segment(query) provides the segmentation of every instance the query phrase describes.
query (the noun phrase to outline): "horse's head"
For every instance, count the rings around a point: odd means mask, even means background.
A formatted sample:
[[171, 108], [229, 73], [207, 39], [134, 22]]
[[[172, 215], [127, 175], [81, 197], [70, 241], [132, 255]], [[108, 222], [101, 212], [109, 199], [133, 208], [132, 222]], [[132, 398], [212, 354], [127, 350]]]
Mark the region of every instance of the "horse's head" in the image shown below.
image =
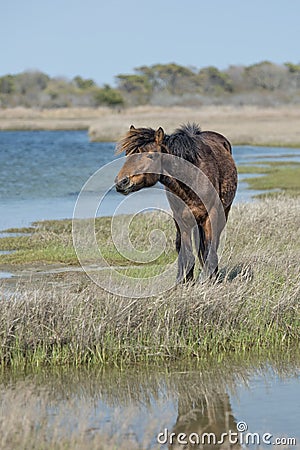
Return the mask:
[[125, 195], [143, 188], [153, 186], [159, 181], [161, 170], [161, 159], [160, 157], [162, 150], [164, 138], [164, 131], [160, 126], [156, 131], [150, 128], [136, 128], [132, 125], [129, 131], [123, 140], [117, 146], [118, 152], [125, 151], [126, 160], [115, 180], [117, 191]]

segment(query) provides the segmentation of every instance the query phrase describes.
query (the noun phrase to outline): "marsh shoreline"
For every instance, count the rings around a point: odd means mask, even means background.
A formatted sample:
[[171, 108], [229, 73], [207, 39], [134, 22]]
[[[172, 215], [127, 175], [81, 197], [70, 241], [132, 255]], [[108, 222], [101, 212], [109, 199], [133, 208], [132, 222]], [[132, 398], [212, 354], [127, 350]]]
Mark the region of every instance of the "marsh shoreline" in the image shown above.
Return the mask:
[[228, 106], [205, 106], [196, 108], [175, 106], [171, 107], [161, 107], [149, 105], [123, 109], [99, 108], [86, 108], [32, 109], [20, 107], [0, 109], [0, 131], [31, 130], [87, 130], [91, 141], [111, 142], [116, 141], [123, 135], [132, 123], [137, 126], [163, 127], [168, 133], [182, 123], [190, 121], [199, 123], [203, 129], [209, 129], [217, 131], [227, 136], [233, 145], [256, 145], [265, 146], [300, 147], [300, 106], [290, 105], [274, 107], [262, 107], [247, 105], [238, 107]]

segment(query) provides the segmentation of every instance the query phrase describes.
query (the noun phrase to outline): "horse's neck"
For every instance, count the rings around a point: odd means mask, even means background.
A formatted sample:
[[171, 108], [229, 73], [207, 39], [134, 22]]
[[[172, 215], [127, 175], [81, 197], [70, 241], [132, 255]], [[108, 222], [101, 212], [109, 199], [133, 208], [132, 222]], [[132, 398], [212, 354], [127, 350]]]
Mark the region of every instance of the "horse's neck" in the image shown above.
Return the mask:
[[160, 176], [160, 180], [159, 181], [164, 185], [166, 189], [173, 193], [176, 196], [180, 198], [187, 204], [189, 204], [190, 200], [190, 198], [186, 192], [182, 185], [183, 184], [179, 182], [174, 178], [170, 176], [164, 174]]

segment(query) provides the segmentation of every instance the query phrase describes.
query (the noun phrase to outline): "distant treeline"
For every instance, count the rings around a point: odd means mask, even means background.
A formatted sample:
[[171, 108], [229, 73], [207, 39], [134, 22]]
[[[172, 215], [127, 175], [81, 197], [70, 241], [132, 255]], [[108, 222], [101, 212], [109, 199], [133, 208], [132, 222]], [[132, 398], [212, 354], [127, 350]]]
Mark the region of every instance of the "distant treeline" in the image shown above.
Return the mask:
[[11, 107], [18, 106], [46, 108], [87, 106], [94, 107], [104, 105], [114, 107], [130, 106], [146, 104], [159, 105], [184, 105], [188, 106], [214, 104], [231, 104], [235, 105], [254, 104], [266, 106], [271, 105], [293, 103], [300, 103], [300, 64], [286, 63], [281, 65], [266, 61], [248, 66], [230, 66], [225, 70], [220, 70], [212, 66], [200, 69], [182, 66], [174, 63], [137, 67], [132, 74], [120, 74], [116, 76], [116, 87], [108, 85], [98, 86], [93, 79], [87, 79], [77, 76], [70, 80], [60, 77], [51, 77], [39, 71], [28, 71], [15, 75], [5, 75], [0, 78], [0, 107]]

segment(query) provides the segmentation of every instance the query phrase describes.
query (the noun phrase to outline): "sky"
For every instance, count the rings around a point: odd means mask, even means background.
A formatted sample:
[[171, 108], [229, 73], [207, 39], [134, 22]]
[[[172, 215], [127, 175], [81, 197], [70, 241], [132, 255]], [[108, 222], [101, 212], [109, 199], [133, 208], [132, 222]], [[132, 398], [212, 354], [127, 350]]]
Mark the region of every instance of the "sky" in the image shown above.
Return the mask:
[[300, 63], [300, 0], [94, 0], [0, 0], [0, 76], [10, 73], [14, 74], [27, 70], [40, 70], [51, 76], [63, 76], [71, 79], [77, 75], [95, 80], [99, 85], [108, 84], [114, 85], [116, 75], [134, 73], [134, 68], [144, 65], [174, 62], [181, 65], [201, 68], [212, 65], [224, 70], [231, 65], [248, 65], [267, 60], [277, 63], [291, 62]]

